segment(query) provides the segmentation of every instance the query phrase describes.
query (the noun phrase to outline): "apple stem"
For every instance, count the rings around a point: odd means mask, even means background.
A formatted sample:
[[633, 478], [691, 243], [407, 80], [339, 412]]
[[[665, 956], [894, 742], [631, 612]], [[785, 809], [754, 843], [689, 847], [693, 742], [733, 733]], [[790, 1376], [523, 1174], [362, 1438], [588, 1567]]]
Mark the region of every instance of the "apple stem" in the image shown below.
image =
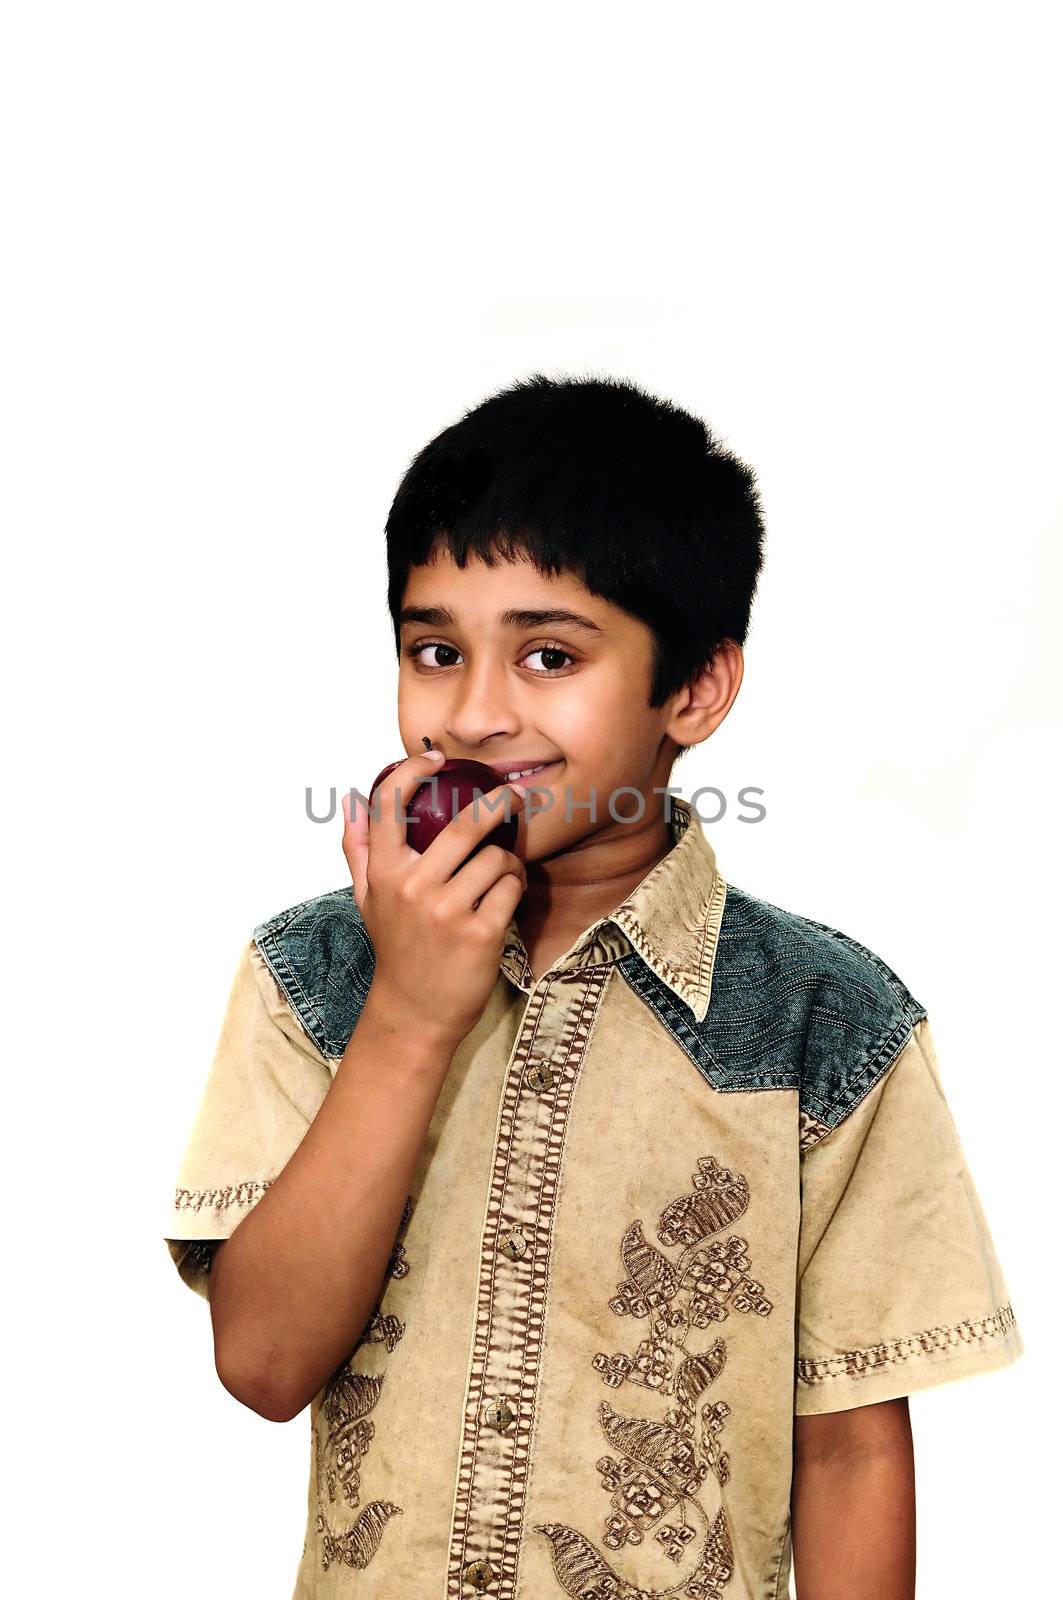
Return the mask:
[[430, 737], [422, 736], [422, 743], [424, 744], [426, 751], [431, 751], [433, 748], [433, 743]]

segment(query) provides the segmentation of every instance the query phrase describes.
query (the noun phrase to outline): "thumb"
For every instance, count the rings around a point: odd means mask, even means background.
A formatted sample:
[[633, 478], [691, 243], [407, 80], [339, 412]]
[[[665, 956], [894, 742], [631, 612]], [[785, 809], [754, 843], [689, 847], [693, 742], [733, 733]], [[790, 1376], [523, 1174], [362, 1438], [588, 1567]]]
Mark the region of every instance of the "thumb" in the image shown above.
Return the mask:
[[367, 865], [369, 849], [369, 831], [368, 802], [357, 789], [350, 789], [344, 795], [342, 801], [344, 820], [342, 847], [351, 874], [356, 904], [361, 912], [367, 893]]

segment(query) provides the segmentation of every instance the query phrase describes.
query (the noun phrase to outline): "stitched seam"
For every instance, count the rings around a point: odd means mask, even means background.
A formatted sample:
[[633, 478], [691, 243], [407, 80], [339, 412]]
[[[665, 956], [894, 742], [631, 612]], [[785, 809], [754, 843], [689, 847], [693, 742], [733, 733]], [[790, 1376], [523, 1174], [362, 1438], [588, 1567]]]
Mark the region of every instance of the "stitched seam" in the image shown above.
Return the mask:
[[[690, 973], [679, 972], [653, 949], [643, 935], [640, 927], [633, 918], [626, 927], [623, 923], [618, 923], [642, 958], [672, 987], [690, 983]], [[708, 908], [708, 901], [703, 908], [703, 914]]]
[[1015, 1325], [1016, 1319], [1010, 1303], [1005, 1303], [984, 1319], [967, 1320], [948, 1326], [939, 1326], [863, 1349], [848, 1351], [834, 1357], [820, 1359], [798, 1358], [794, 1366], [797, 1380], [810, 1386], [829, 1378], [855, 1376], [921, 1355], [930, 1355], [987, 1339], [1004, 1336]]
[[728, 889], [726, 881], [717, 873], [706, 909], [702, 930], [702, 936], [699, 946], [697, 971], [699, 1000], [704, 997], [707, 1006], [711, 995], [712, 983]]
[[788, 1511], [779, 1545], [775, 1574], [772, 1600], [779, 1600], [779, 1595], [782, 1563], [791, 1524], [791, 1515]]
[[288, 1002], [306, 1033], [324, 1056], [328, 1054], [326, 1036], [323, 1021], [303, 989], [297, 974], [285, 955], [274, 933], [270, 932], [260, 937], [256, 937], [255, 942], [280, 985]]
[[912, 1025], [906, 1016], [875, 1047], [866, 1061], [853, 1075], [836, 1098], [830, 1102], [824, 1102], [813, 1092], [808, 1092], [806, 1100], [816, 1103], [825, 1113], [821, 1119], [833, 1128], [845, 1120], [871, 1091], [896, 1061], [912, 1036]]
[[[352, 890], [345, 886], [300, 902], [255, 927], [253, 935], [254, 941], [273, 972], [289, 1004], [311, 1041], [328, 1062], [340, 1058], [348, 1041], [334, 1038], [327, 1030], [325, 1017], [306, 992], [293, 965], [284, 954], [278, 935], [304, 910], [325, 901], [348, 903], [352, 900]], [[362, 952], [375, 968], [375, 957], [363, 923], [352, 930]], [[344, 971], [351, 970], [359, 980], [363, 974], [355, 959], [346, 964]], [[361, 996], [361, 1005], [365, 1004], [365, 996]]]
[[663, 994], [658, 995], [656, 1003], [649, 1001], [649, 980], [635, 963], [625, 967], [628, 958], [623, 958], [617, 965], [634, 989], [647, 1004], [656, 1018], [660, 1021], [692, 1061], [701, 1074], [714, 1088], [721, 1089], [728, 1087], [739, 1088], [740, 1084], [727, 1086], [722, 1081], [724, 1076], [722, 1068], [707, 1047], [702, 1046], [709, 1061], [720, 1076], [721, 1082], [716, 1084], [686, 1040], [676, 1029], [681, 1027], [690, 1038], [690, 1031], [679, 1017], [674, 1018], [677, 1026], [673, 1026], [672, 1004]]
[[189, 1209], [198, 1211], [207, 1206], [214, 1210], [222, 1210], [234, 1205], [253, 1205], [274, 1180], [258, 1181], [246, 1180], [239, 1183], [215, 1189], [199, 1190], [177, 1189], [175, 1195], [175, 1210]]
[[[703, 1076], [709, 1077], [701, 1068], [701, 1063], [692, 1051], [688, 1042], [673, 1025], [671, 1001], [663, 994], [657, 995], [657, 1005], [650, 1002], [649, 981], [644, 974], [633, 967], [628, 972], [620, 962], [621, 970], [625, 970], [625, 977], [631, 978], [638, 993], [645, 1000], [659, 1020], [663, 1021], [667, 1030], [692, 1060]], [[722, 1069], [707, 1047], [705, 1053], [722, 1078]], [[678, 1027], [686, 1027], [677, 1016], [675, 1020]], [[662, 1008], [658, 1012], [658, 1005]]]

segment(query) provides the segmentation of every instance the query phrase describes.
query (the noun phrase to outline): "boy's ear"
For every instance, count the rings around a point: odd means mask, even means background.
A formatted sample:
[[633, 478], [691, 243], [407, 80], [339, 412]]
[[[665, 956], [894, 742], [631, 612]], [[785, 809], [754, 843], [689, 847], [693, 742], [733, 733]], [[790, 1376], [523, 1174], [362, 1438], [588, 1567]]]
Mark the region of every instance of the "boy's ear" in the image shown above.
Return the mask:
[[719, 643], [712, 658], [695, 678], [675, 695], [673, 712], [666, 728], [667, 733], [681, 748], [700, 743], [716, 731], [728, 713], [738, 693], [744, 673], [744, 653], [740, 644], [728, 638]]

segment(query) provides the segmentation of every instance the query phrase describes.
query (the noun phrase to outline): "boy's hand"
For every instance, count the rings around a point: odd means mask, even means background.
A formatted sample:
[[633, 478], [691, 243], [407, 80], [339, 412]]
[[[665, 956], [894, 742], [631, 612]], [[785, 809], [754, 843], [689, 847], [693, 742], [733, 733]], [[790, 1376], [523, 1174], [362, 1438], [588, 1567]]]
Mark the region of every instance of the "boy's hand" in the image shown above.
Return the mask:
[[[427, 752], [406, 758], [379, 786], [372, 803], [379, 801], [379, 817], [371, 816], [359, 798], [351, 815], [351, 793], [345, 794], [343, 848], [352, 877], [355, 898], [377, 956], [373, 985], [380, 1000], [405, 1020], [403, 1026], [418, 1028], [455, 1047], [480, 1018], [497, 977], [506, 928], [527, 886], [527, 873], [520, 857], [491, 843], [466, 862], [470, 849], [497, 825], [503, 808], [473, 801], [460, 810], [421, 855], [406, 843], [404, 813], [417, 786], [438, 771], [441, 763]], [[510, 786], [510, 803], [523, 805], [525, 793]]]

